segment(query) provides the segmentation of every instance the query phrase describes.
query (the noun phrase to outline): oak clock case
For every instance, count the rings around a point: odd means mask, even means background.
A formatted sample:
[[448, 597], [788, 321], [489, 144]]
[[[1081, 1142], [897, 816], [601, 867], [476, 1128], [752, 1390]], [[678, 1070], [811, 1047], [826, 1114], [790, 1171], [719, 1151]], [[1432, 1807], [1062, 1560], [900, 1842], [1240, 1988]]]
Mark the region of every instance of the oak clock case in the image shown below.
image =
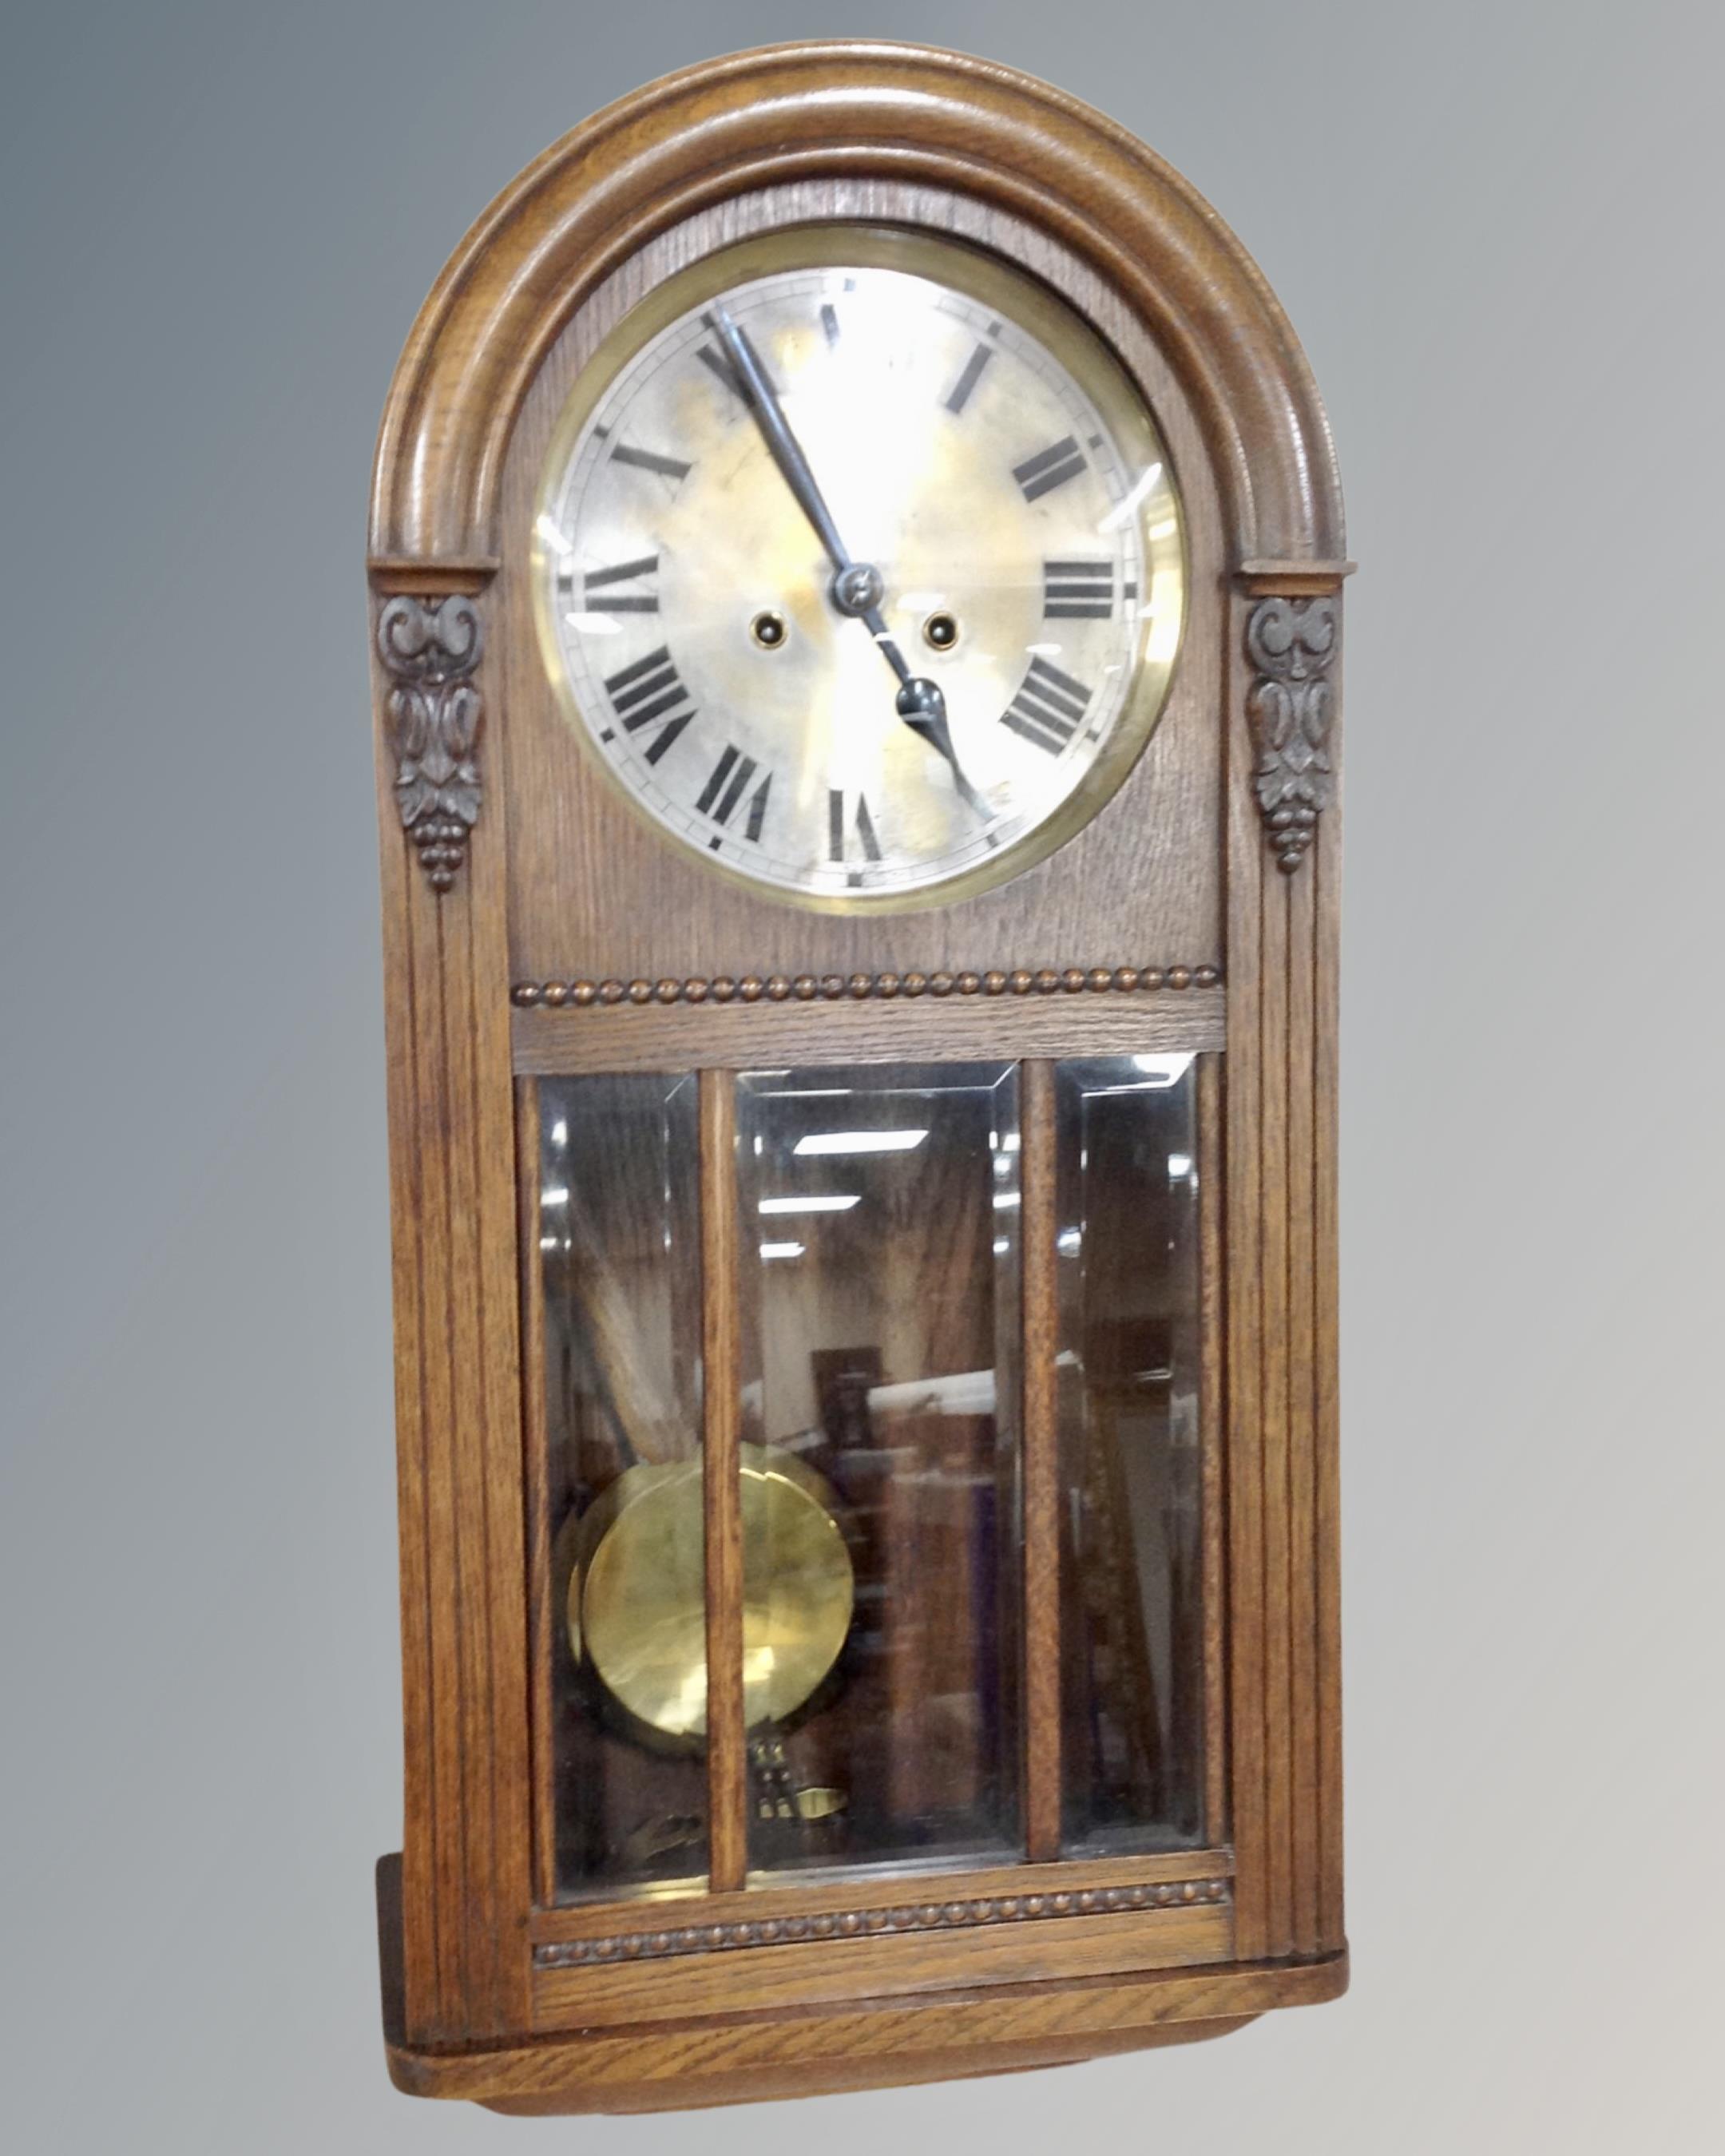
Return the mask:
[[1240, 246], [1177, 176], [1096, 114], [1009, 70], [914, 47], [834, 44], [739, 55], [658, 83], [577, 130], [506, 192], [434, 288], [397, 372], [378, 453], [371, 529], [388, 961], [407, 1779], [403, 1853], [378, 1869], [388, 2059], [399, 2087], [521, 2112], [673, 2108], [1058, 2063], [1210, 2035], [1344, 1988], [1337, 1662], [1333, 1214], [1334, 923], [1341, 511], [1323, 416], [1289, 327]]

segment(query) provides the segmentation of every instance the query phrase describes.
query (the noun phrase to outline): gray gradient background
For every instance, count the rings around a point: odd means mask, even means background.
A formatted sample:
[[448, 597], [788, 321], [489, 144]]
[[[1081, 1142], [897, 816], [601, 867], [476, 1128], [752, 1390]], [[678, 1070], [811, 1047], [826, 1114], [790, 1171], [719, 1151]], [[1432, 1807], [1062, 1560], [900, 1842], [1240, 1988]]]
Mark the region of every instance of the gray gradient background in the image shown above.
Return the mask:
[[1218, 2044], [1029, 2077], [674, 2120], [511, 2123], [389, 2090], [379, 2050], [371, 1866], [397, 1844], [398, 1745], [380, 969], [361, 565], [375, 422], [422, 295], [471, 217], [547, 141], [666, 69], [725, 49], [859, 25], [832, 0], [714, 0], [714, 5], [204, 3], [10, 10], [3, 50], [3, 1548], [0, 2140], [24, 2156], [549, 2149], [1127, 2147], [1288, 2156], [1719, 2147], [1719, 880], [1721, 305], [1717, 8], [1678, 0], [875, 0], [880, 31], [983, 51], [1102, 105], [1168, 155], [1215, 203], [1277, 287], [1327, 398], [1349, 490], [1349, 844], [1344, 1005], [1346, 1626], [1353, 1993]]

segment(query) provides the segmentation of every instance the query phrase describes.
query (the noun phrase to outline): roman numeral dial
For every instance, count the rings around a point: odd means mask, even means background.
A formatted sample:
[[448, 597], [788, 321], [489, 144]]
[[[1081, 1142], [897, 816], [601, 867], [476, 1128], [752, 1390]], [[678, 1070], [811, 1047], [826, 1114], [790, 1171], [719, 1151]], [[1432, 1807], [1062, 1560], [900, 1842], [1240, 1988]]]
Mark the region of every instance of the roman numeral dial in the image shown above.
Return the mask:
[[[1065, 303], [983, 252], [933, 236], [829, 223], [768, 234], [675, 270], [608, 331], [555, 425], [533, 516], [534, 602], [558, 708], [592, 752], [547, 767], [552, 783], [598, 790], [597, 832], [627, 884], [655, 836], [685, 875], [725, 875], [826, 910], [917, 907], [999, 881], [1051, 851], [1106, 805], [1154, 723], [1179, 640], [1184, 569], [1179, 501], [1151, 412], [1105, 343]], [[663, 903], [699, 910], [702, 887], [670, 878]]]

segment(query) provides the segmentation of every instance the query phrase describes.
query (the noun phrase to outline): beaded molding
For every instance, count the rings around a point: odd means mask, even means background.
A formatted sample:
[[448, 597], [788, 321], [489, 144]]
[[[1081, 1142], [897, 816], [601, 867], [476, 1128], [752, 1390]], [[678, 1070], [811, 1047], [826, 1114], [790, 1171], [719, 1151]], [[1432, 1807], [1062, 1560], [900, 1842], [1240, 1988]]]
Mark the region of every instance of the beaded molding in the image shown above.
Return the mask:
[[989, 996], [1173, 990], [1214, 988], [1223, 979], [1219, 967], [1206, 964], [1195, 967], [1055, 968], [949, 972], [787, 975], [589, 981], [515, 983], [510, 998], [519, 1009], [548, 1008], [743, 1002], [889, 999], [902, 997]]
[[967, 1928], [997, 1923], [1226, 1903], [1230, 1890], [1226, 1879], [1204, 1879], [1104, 1889], [1068, 1891], [721, 1923], [541, 1944], [533, 1950], [536, 1966], [548, 1968], [606, 1964], [774, 1944]]

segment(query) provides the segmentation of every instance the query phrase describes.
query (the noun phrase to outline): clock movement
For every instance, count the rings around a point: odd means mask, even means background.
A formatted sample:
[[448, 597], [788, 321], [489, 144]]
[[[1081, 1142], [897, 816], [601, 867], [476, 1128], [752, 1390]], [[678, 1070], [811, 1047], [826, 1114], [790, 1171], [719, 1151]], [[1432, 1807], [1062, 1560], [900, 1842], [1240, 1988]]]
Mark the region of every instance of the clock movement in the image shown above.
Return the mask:
[[532, 164], [475, 226], [421, 311], [388, 398], [369, 534], [385, 898], [406, 1757], [403, 1850], [378, 1867], [388, 2061], [400, 2087], [519, 2112], [670, 2108], [1050, 2065], [1211, 2035], [1343, 1989], [1337, 1567], [1333, 1137], [1341, 499], [1322, 408], [1288, 323], [1239, 243], [1170, 168], [1095, 111], [1009, 69], [921, 47], [839, 42], [747, 53], [675, 75], [600, 113]]

